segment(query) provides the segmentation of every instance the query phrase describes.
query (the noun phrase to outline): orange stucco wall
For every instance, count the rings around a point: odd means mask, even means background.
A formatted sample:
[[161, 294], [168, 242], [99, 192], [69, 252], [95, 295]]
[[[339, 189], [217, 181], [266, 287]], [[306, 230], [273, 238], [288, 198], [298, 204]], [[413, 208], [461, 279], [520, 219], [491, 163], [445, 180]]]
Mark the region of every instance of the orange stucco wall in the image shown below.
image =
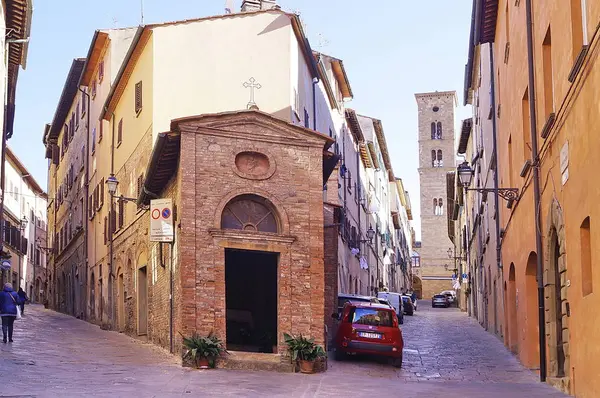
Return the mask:
[[[570, 84], [568, 77], [579, 51], [573, 44], [575, 39], [569, 0], [533, 1], [535, 69], [537, 127], [540, 152], [540, 180], [542, 197], [539, 227], [543, 237], [542, 260], [545, 268], [551, 267], [550, 237], [552, 204], [557, 202], [564, 224], [564, 246], [566, 273], [562, 276], [563, 294], [562, 311], [566, 313], [566, 304], [570, 305], [570, 314], [563, 317], [565, 352], [569, 358], [565, 375], [568, 380], [565, 389], [579, 397], [600, 397], [600, 380], [597, 376], [600, 354], [600, 346], [596, 338], [600, 333], [600, 317], [597, 310], [600, 306], [600, 209], [598, 202], [600, 195], [596, 174], [600, 167], [600, 140], [596, 131], [600, 121], [600, 64], [597, 60], [600, 47], [594, 32], [600, 18], [600, 0], [586, 0], [586, 16], [590, 49], [576, 81]], [[537, 320], [537, 292], [532, 279], [530, 255], [536, 252], [535, 237], [535, 220], [532, 171], [524, 178], [519, 176], [530, 140], [524, 133], [523, 97], [528, 85], [526, 35], [525, 1], [518, 6], [510, 0], [500, 0], [496, 38], [494, 46], [497, 103], [501, 105], [501, 115], [498, 124], [500, 187], [512, 185], [523, 190], [523, 195], [512, 209], [502, 208], [502, 224], [506, 231], [502, 247], [505, 282], [509, 285], [509, 265], [515, 264], [515, 294], [505, 294], [505, 303], [515, 300], [516, 312], [509, 313], [510, 304], [505, 311], [508, 328], [517, 332], [505, 334], [505, 344], [516, 350], [521, 361], [528, 367], [539, 367]], [[542, 44], [549, 26], [551, 33], [552, 95], [557, 119], [547, 138], [543, 140], [539, 135], [546, 121], [543, 54]], [[591, 225], [592, 293], [584, 296], [582, 288], [580, 225], [589, 215]], [[568, 141], [568, 179], [564, 185], [561, 180], [561, 150]], [[506, 40], [510, 42], [509, 58], [505, 63]], [[546, 319], [553, 316], [546, 307]], [[552, 365], [547, 376], [552, 378]], [[530, 262], [529, 276], [527, 270], [528, 258]], [[549, 346], [548, 352], [556, 348]], [[508, 1], [508, 20], [506, 13]]]

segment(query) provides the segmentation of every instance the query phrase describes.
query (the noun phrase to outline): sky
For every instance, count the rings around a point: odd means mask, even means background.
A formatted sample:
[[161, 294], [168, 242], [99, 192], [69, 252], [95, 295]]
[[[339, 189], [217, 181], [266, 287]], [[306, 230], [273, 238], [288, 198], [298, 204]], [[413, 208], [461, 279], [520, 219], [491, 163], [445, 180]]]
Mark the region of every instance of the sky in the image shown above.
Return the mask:
[[[464, 66], [467, 60], [472, 0], [278, 0], [283, 10], [300, 12], [313, 48], [343, 60], [355, 98], [347, 105], [361, 114], [382, 120], [395, 176], [402, 178], [411, 198], [415, 230], [420, 238], [417, 109], [414, 93], [420, 92], [456, 90], [460, 106], [463, 101]], [[7, 142], [42, 187], [47, 187], [47, 162], [42, 141], [44, 125], [52, 120], [72, 59], [86, 56], [94, 31], [98, 29], [140, 25], [142, 0], [34, 0], [34, 11], [26, 70], [20, 72], [17, 89], [14, 136]], [[224, 13], [225, 0], [143, 0], [144, 23], [152, 23], [200, 17]], [[456, 126], [472, 112], [461, 105], [457, 111]], [[242, 0], [235, 0], [235, 10], [239, 9]]]

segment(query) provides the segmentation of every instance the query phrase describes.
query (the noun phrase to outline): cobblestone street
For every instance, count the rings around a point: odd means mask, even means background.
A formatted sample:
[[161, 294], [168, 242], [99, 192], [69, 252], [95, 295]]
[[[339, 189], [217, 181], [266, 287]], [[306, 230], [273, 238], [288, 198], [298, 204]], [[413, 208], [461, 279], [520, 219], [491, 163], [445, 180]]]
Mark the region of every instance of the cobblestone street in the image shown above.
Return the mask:
[[488, 334], [474, 321], [455, 309], [432, 309], [426, 307], [427, 301], [422, 301], [414, 317], [406, 317], [403, 327], [405, 339], [404, 368], [399, 370], [385, 363], [364, 359], [351, 359], [341, 362], [330, 361], [329, 370], [323, 374], [311, 375], [215, 370], [201, 371], [181, 368], [176, 359], [162, 350], [120, 334], [104, 331], [88, 323], [35, 306], [27, 306], [24, 319], [16, 323], [14, 344], [0, 345], [2, 385], [0, 396], [70, 397], [77, 396], [138, 397], [225, 396], [336, 397], [352, 393], [353, 397], [389, 395], [408, 397], [559, 397], [563, 395], [545, 384], [539, 383], [535, 374], [524, 369], [496, 338]]

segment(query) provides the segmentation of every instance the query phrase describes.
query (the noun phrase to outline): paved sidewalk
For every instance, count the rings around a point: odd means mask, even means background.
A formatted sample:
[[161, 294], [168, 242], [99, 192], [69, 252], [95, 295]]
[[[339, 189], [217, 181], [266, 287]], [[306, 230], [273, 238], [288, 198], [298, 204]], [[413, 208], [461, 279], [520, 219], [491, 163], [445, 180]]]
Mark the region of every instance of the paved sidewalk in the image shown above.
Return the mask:
[[406, 345], [404, 369], [398, 370], [384, 363], [362, 359], [331, 363], [329, 371], [323, 374], [311, 375], [215, 370], [196, 370], [180, 368], [178, 360], [161, 349], [114, 332], [106, 332], [91, 324], [35, 306], [27, 306], [25, 317], [16, 323], [14, 344], [0, 344], [0, 396], [69, 397], [212, 397], [229, 396], [252, 397], [365, 397], [382, 396], [463, 398], [468, 397], [564, 397], [561, 393], [538, 381], [534, 374], [522, 368], [497, 339], [484, 332], [477, 323], [455, 310], [420, 309], [413, 317], [407, 317], [404, 327]]

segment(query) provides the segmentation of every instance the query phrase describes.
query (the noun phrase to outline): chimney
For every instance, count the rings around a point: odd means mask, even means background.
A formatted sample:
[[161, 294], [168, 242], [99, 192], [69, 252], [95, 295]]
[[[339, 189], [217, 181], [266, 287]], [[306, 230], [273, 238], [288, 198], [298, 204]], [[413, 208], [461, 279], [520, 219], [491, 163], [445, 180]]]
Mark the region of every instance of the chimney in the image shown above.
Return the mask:
[[261, 0], [243, 0], [242, 4], [241, 9], [242, 12], [246, 12], [257, 11], [261, 9]]
[[277, 5], [277, 1], [275, 0], [262, 0], [261, 3], [261, 8], [262, 10], [275, 9], [279, 9], [281, 8]]
[[248, 12], [262, 10], [277, 9], [281, 9], [277, 4], [277, 0], [243, 0], [241, 10], [243, 12]]

